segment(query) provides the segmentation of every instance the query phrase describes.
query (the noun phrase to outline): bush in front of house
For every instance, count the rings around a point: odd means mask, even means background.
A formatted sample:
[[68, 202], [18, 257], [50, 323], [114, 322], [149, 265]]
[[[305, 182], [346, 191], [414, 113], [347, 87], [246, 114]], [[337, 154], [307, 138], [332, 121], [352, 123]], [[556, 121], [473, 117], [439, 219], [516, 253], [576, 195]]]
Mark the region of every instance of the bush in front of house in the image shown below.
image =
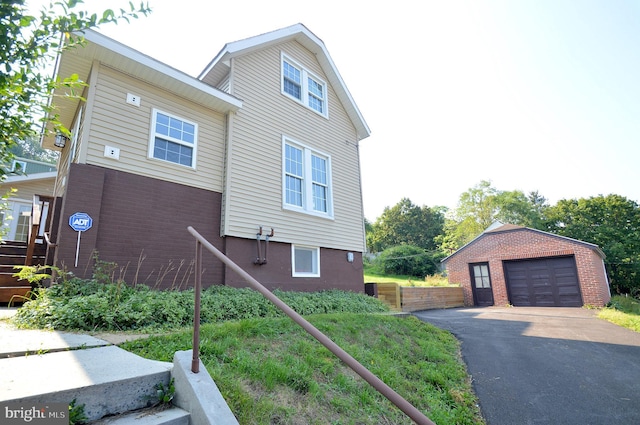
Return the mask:
[[[15, 325], [24, 328], [43, 328], [65, 330], [100, 331], [147, 331], [179, 328], [193, 325], [194, 290], [176, 291], [157, 291], [141, 285], [133, 287], [121, 282], [103, 284], [95, 281], [73, 278], [47, 288], [35, 289], [35, 299], [25, 302], [13, 319]], [[282, 312], [257, 291], [247, 288], [235, 288], [224, 286], [212, 286], [201, 293], [201, 323], [210, 323], [251, 318], [285, 316]], [[301, 315], [347, 312], [354, 313], [373, 313], [389, 311], [387, 307], [377, 299], [363, 294], [337, 290], [331, 290], [309, 293], [274, 290], [274, 294]]]
[[411, 245], [400, 245], [386, 249], [372, 261], [375, 268], [385, 274], [414, 276], [420, 278], [437, 273], [438, 269], [437, 264], [441, 256], [440, 254], [432, 254], [419, 247]]

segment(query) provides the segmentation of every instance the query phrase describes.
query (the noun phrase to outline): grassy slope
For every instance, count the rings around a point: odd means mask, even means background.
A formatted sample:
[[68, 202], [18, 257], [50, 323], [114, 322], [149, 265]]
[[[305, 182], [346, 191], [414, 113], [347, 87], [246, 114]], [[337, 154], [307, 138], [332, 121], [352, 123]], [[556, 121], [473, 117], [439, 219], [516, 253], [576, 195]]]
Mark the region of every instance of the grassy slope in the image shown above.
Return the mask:
[[604, 308], [599, 312], [598, 317], [624, 327], [640, 332], [640, 302], [632, 297], [618, 296], [613, 296], [609, 305], [609, 307]]
[[[409, 424], [413, 422], [320, 344], [287, 318], [265, 318], [206, 325], [201, 330], [201, 359], [241, 424]], [[483, 424], [464, 366], [460, 359], [458, 342], [452, 335], [414, 318], [401, 318], [390, 316], [346, 313], [308, 316], [308, 320], [405, 398], [438, 424]], [[153, 359], [171, 361], [174, 352], [191, 348], [191, 332], [182, 332], [124, 344], [123, 348]]]
[[428, 276], [427, 278], [423, 279], [417, 277], [404, 275], [393, 275], [385, 274], [376, 270], [375, 267], [365, 264], [364, 269], [364, 283], [396, 283], [401, 286], [457, 286], [455, 285], [449, 285], [447, 278], [441, 275]]

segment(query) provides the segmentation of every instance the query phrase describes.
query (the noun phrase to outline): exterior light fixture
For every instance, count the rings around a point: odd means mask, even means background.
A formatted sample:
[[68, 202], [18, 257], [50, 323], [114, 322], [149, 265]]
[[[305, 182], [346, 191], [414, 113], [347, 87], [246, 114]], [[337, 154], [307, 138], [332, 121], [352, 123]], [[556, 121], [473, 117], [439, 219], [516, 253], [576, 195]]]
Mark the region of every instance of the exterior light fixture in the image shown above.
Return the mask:
[[56, 147], [63, 148], [65, 147], [66, 143], [69, 139], [65, 136], [62, 134], [57, 134], [55, 137], [54, 144]]

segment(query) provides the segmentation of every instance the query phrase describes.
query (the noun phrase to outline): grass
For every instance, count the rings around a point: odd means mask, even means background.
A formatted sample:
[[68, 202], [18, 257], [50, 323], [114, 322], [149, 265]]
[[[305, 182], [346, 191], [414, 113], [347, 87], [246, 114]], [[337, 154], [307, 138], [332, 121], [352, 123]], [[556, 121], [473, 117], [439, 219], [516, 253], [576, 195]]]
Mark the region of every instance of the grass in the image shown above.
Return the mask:
[[429, 287], [438, 286], [442, 286], [446, 287], [451, 286], [460, 286], [458, 285], [450, 285], [447, 278], [441, 274], [428, 276], [423, 279], [419, 277], [404, 275], [391, 275], [382, 273], [376, 270], [373, 266], [365, 264], [364, 269], [364, 283], [396, 283], [401, 286], [424, 286]]
[[640, 301], [632, 297], [623, 296], [617, 295], [618, 296], [613, 296], [609, 304], [598, 313], [598, 317], [616, 324], [638, 332], [640, 332]]
[[[409, 424], [414, 423], [392, 404], [256, 291], [216, 286], [203, 291], [202, 302], [201, 359], [241, 424]], [[361, 294], [333, 290], [314, 293], [274, 291], [281, 298], [401, 395], [438, 424], [484, 424], [456, 340], [451, 334], [412, 317], [400, 318], [385, 314], [389, 310], [380, 300]], [[96, 280], [84, 281], [75, 278], [46, 289], [38, 289], [36, 299], [26, 302], [18, 311], [12, 322], [20, 327], [94, 331], [154, 332], [155, 336], [125, 343], [123, 348], [148, 358], [171, 362], [175, 351], [191, 349], [192, 335], [190, 330], [193, 308], [193, 291], [155, 291], [142, 286], [130, 287], [122, 282], [102, 283]]]
[[[409, 424], [413, 422], [289, 318], [260, 318], [204, 325], [201, 330], [201, 359], [241, 424]], [[483, 424], [465, 367], [459, 356], [459, 344], [451, 334], [411, 317], [405, 318], [383, 315], [338, 313], [307, 316], [308, 320], [437, 424]], [[122, 347], [139, 355], [157, 360], [170, 361], [175, 351], [191, 349], [191, 332], [182, 332], [125, 343]]]

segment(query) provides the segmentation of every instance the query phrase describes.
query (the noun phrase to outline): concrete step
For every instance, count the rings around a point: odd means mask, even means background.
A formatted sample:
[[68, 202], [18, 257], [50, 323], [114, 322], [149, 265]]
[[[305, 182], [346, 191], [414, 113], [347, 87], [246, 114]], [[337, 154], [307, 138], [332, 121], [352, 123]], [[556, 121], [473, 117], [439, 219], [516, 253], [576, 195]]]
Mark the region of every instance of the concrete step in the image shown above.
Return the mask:
[[177, 407], [163, 408], [154, 407], [154, 408], [143, 409], [139, 411], [127, 413], [111, 417], [107, 417], [91, 423], [93, 425], [189, 425], [190, 421], [190, 416], [188, 412]]
[[3, 383], [0, 387], [0, 403], [70, 403], [75, 399], [77, 405], [85, 404], [84, 411], [89, 421], [94, 421], [109, 415], [114, 415], [147, 407], [157, 402], [155, 388], [156, 384], [168, 385], [170, 379], [172, 364], [144, 359], [115, 346], [102, 347], [5, 358], [0, 359], [0, 367]]

